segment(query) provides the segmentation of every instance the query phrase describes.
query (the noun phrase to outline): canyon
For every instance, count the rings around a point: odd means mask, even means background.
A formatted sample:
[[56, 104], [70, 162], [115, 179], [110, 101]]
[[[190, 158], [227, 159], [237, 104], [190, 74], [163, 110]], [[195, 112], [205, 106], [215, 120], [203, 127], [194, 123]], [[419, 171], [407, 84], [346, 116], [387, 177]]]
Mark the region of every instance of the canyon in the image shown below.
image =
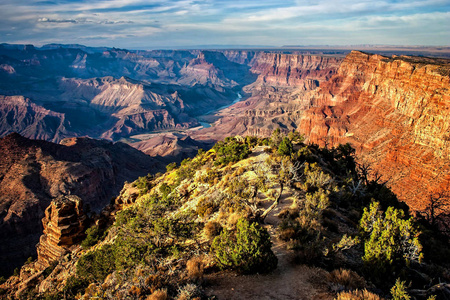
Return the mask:
[[81, 198], [84, 203], [84, 210], [90, 214], [99, 213], [105, 206], [109, 204], [112, 197], [118, 194], [125, 181], [131, 181], [139, 177], [162, 170], [160, 162], [125, 144], [86, 138], [70, 138], [62, 140], [61, 145], [41, 140], [31, 140], [14, 133], [0, 139], [0, 188], [1, 192], [0, 197], [0, 271], [4, 274], [10, 273], [15, 268], [21, 265], [27, 258], [36, 256], [36, 246], [43, 231], [41, 219], [45, 216], [45, 212], [51, 201], [57, 197], [75, 195]]
[[[16, 46], [1, 44], [0, 49], [0, 129], [2, 157], [0, 178], [1, 198], [2, 258], [9, 273], [14, 266], [5, 262], [19, 259], [23, 261], [35, 251], [34, 247], [42, 233], [41, 220], [51, 200], [61, 195], [77, 195], [94, 211], [99, 211], [122, 187], [125, 181], [162, 170], [162, 165], [194, 156], [200, 148], [208, 149], [217, 141], [233, 135], [268, 137], [277, 127], [283, 132], [297, 131], [304, 135], [307, 142], [329, 147], [348, 142], [355, 148], [358, 162], [370, 168], [371, 175], [378, 176], [404, 201], [415, 211], [423, 210], [432, 194], [449, 191], [450, 177], [449, 150], [450, 64], [449, 59], [412, 56], [387, 56], [356, 51], [333, 53], [316, 51], [310, 54], [295, 50], [223, 50], [135, 51], [112, 48], [65, 47], [56, 45], [39, 48], [30, 45]], [[230, 106], [240, 93], [242, 100]], [[124, 142], [148, 155], [144, 154], [120, 142]]]

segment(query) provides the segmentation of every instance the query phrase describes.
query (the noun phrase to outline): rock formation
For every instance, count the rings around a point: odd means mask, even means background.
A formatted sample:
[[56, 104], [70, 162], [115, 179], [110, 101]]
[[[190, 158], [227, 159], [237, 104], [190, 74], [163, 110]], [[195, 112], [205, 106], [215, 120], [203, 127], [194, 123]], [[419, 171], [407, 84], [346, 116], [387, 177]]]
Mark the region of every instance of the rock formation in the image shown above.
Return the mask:
[[159, 159], [166, 161], [168, 163], [175, 161], [180, 163], [183, 159], [192, 157], [197, 154], [199, 149], [209, 149], [214, 145], [207, 142], [195, 140], [186, 135], [174, 133], [167, 133], [165, 134], [159, 134], [149, 139], [131, 144], [135, 148], [151, 156], [159, 156]]
[[76, 195], [83, 199], [84, 205], [92, 211], [99, 211], [110, 202], [111, 197], [119, 193], [125, 181], [131, 181], [152, 172], [161, 171], [160, 162], [125, 144], [82, 138], [74, 138], [63, 140], [62, 144], [56, 144], [40, 140], [30, 140], [17, 134], [12, 134], [0, 139], [0, 207], [0, 273], [10, 272], [29, 257], [35, 255], [36, 251], [35, 247], [42, 233], [41, 220], [44, 216], [44, 211], [53, 199], [61, 195]]
[[369, 163], [374, 171], [382, 175], [395, 193], [415, 210], [423, 209], [428, 196], [433, 193], [448, 189], [450, 184], [450, 165], [448, 161], [450, 153], [450, 140], [448, 136], [450, 124], [450, 80], [449, 75], [450, 61], [443, 59], [431, 59], [416, 57], [395, 57], [390, 58], [353, 51], [342, 63], [337, 73], [331, 79], [309, 95], [308, 100], [311, 104], [311, 108], [305, 111], [299, 124], [300, 131], [307, 135], [309, 141], [323, 146], [349, 142], [357, 149], [361, 161]]
[[[163, 137], [143, 142], [135, 135], [158, 131], [178, 131], [199, 125], [198, 120], [214, 124], [211, 128], [184, 133], [191, 137], [209, 142], [231, 135], [249, 135], [268, 136], [277, 127], [285, 131], [298, 130], [307, 135], [310, 142], [331, 146], [344, 142], [351, 142], [362, 155], [362, 159], [383, 175], [396, 193], [416, 210], [420, 210], [428, 194], [447, 188], [449, 183], [448, 172], [449, 143], [448, 128], [448, 60], [440, 59], [371, 55], [360, 52], [352, 52], [343, 60], [342, 56], [333, 54], [301, 54], [293, 50], [271, 51], [224, 50], [220, 51], [132, 51], [106, 48], [90, 49], [76, 45], [60, 47], [44, 47], [0, 45], [0, 95], [8, 95], [0, 99], [0, 134], [5, 135], [16, 130], [29, 137], [58, 141], [68, 136], [90, 136], [115, 140], [124, 139], [149, 152], [167, 154], [176, 152], [182, 143]], [[213, 115], [209, 112], [233, 101], [238, 91], [244, 96], [244, 100]]]
[[194, 117], [221, 106], [229, 104], [235, 99], [237, 86], [243, 86], [252, 76], [249, 71], [250, 67], [230, 61], [221, 52], [205, 51], [133, 51], [109, 49], [102, 52], [81, 48], [53, 47], [38, 49], [34, 47], [10, 47], [0, 44], [0, 137], [12, 132], [17, 132], [27, 137], [59, 142], [65, 137], [84, 136], [117, 140], [146, 132], [193, 127], [199, 125]]
[[52, 111], [34, 103], [29, 99], [22, 96], [0, 96], [0, 136], [4, 136], [13, 132], [19, 132], [24, 136], [35, 139], [42, 139], [52, 141], [58, 141], [70, 135], [70, 134], [66, 128], [69, 124], [66, 122], [64, 114]]
[[282, 86], [303, 87], [306, 89], [312, 89], [318, 86], [320, 82], [326, 81], [336, 70], [341, 60], [341, 58], [310, 55], [303, 55], [283, 54], [259, 52], [253, 59], [251, 63], [252, 67], [252, 72], [259, 74], [256, 85], [271, 86], [278, 87]]
[[249, 95], [246, 99], [218, 113], [213, 117], [208, 119], [211, 123], [216, 122], [213, 127], [190, 133], [194, 138], [207, 140], [212, 139], [219, 140], [231, 135], [246, 135], [269, 136], [273, 130], [279, 127], [287, 131], [296, 129], [302, 111], [309, 106], [304, 100], [306, 93], [317, 88], [321, 84], [325, 82], [335, 74], [342, 59], [338, 57], [328, 57], [317, 55], [296, 55], [258, 52], [254, 55], [244, 52], [242, 57], [237, 53], [229, 51], [225, 54], [237, 61], [247, 62], [251, 68], [251, 72], [257, 75], [257, 79], [252, 83], [244, 87], [244, 91]]
[[37, 269], [43, 269], [49, 266], [53, 261], [57, 260], [69, 252], [70, 247], [79, 242], [85, 237], [84, 231], [85, 229], [86, 218], [82, 208], [82, 201], [79, 197], [71, 195], [60, 196], [52, 201], [45, 211], [45, 216], [42, 220], [43, 228], [43, 234], [37, 247], [38, 258], [36, 264]]
[[361, 163], [370, 164], [373, 173], [379, 173], [396, 194], [416, 211], [423, 209], [430, 194], [449, 189], [450, 182], [449, 145], [449, 94], [449, 60], [418, 57], [395, 56], [391, 58], [354, 51], [347, 55], [343, 61], [338, 58], [259, 53], [253, 55], [229, 51], [225, 54], [235, 61], [246, 62], [258, 76], [258, 80], [244, 88], [251, 96], [207, 119], [215, 126], [191, 133], [197, 139], [220, 139], [230, 135], [249, 135], [268, 136], [276, 127], [285, 130], [297, 130], [306, 135], [309, 142], [331, 147], [341, 143], [350, 142], [357, 150]]

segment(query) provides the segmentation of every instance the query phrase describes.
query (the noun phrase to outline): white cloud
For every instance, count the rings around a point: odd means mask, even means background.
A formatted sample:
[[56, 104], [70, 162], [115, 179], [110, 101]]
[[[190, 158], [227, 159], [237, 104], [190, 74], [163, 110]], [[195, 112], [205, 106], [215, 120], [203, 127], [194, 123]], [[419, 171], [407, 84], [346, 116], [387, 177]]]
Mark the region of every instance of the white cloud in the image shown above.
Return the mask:
[[[0, 4], [0, 36], [7, 37], [6, 42], [17, 41], [45, 41], [72, 43], [73, 40], [103, 43], [109, 39], [121, 47], [127, 47], [127, 43], [137, 44], [152, 43], [180, 45], [184, 43], [209, 44], [222, 44], [226, 42], [283, 45], [281, 44], [321, 41], [325, 42], [329, 41], [345, 43], [368, 43], [370, 39], [407, 42], [412, 43], [423, 43], [434, 40], [441, 44], [449, 44], [450, 4], [448, 0], [404, 0], [396, 1], [386, 0], [364, 1], [344, 0], [258, 0], [110, 0], [106, 1], [94, 0], [87, 2], [66, 2], [56, 5], [47, 4], [29, 0], [3, 0]], [[414, 29], [417, 33], [417, 37], [413, 37], [408, 31]]]

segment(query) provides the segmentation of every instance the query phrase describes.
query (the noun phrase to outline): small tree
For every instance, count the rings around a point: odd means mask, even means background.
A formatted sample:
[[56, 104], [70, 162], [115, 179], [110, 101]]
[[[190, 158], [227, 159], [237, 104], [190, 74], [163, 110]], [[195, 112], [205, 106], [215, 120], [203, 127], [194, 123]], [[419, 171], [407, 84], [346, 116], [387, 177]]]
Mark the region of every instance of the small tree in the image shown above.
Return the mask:
[[293, 143], [303, 143], [305, 139], [305, 137], [297, 131], [291, 131], [293, 132], [289, 132], [288, 137]]
[[279, 146], [282, 140], [283, 136], [282, 136], [280, 128], [276, 128], [272, 133], [270, 139], [270, 145], [272, 148], [273, 149], [277, 149]]
[[175, 162], [171, 162], [173, 163], [168, 163], [170, 164], [166, 165], [166, 169], [168, 173], [169, 172], [177, 168], [177, 163]]
[[449, 212], [449, 206], [450, 192], [441, 192], [435, 195], [429, 195], [429, 200], [427, 205], [421, 213], [424, 214], [427, 220], [433, 227], [437, 227], [438, 224], [442, 226], [446, 224], [445, 219], [449, 215], [448, 210]]
[[364, 246], [365, 252], [363, 259], [366, 264], [378, 271], [382, 273], [388, 272], [390, 267], [396, 264], [401, 266], [410, 262], [422, 259], [422, 247], [418, 238], [419, 234], [415, 228], [412, 218], [405, 220], [403, 211], [389, 206], [385, 213], [381, 211], [378, 202], [372, 202], [369, 208], [365, 208], [360, 224], [365, 242]]
[[247, 219], [242, 218], [237, 221], [236, 231], [223, 230], [221, 234], [215, 238], [211, 246], [211, 250], [215, 257], [218, 264], [221, 268], [230, 268], [244, 273], [265, 272], [276, 268], [277, 263], [277, 259], [271, 249], [271, 244], [270, 237], [266, 229], [262, 228], [257, 222], [250, 223]]
[[406, 291], [405, 282], [400, 280], [399, 277], [396, 281], [395, 285], [392, 287], [390, 291], [391, 291], [392, 299], [395, 300], [409, 300], [411, 299], [407, 292]]
[[286, 137], [284, 137], [280, 144], [278, 148], [278, 153], [281, 155], [290, 156], [293, 151], [293, 146], [291, 141]]

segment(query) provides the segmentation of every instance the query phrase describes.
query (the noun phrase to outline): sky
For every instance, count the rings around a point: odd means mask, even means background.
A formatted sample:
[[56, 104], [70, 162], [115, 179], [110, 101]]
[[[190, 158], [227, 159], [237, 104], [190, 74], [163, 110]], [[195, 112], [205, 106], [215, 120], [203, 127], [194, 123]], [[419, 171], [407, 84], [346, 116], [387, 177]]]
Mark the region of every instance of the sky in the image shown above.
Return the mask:
[[135, 49], [189, 48], [199, 46], [271, 46], [278, 47], [286, 45], [425, 45], [450, 46], [450, 0], [372, 0], [368, 1], [332, 0], [153, 0], [1, 0], [0, 7], [0, 43], [31, 44], [39, 46], [50, 43], [77, 44]]

